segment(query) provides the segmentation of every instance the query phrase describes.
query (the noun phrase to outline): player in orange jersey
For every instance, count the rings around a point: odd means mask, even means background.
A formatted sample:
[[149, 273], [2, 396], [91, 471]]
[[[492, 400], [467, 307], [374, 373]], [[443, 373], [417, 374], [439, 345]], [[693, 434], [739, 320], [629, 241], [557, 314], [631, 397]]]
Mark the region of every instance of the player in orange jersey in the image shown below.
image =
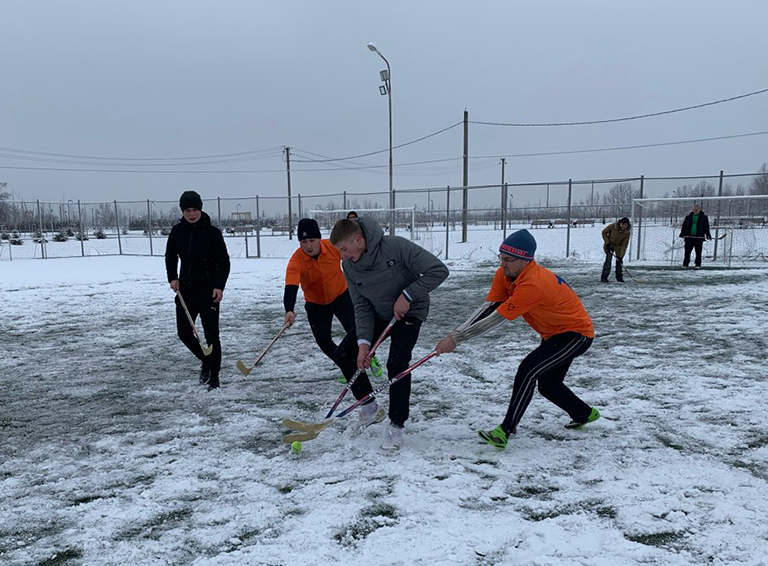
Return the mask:
[[[357, 338], [355, 328], [355, 315], [354, 306], [350, 297], [345, 277], [341, 269], [341, 257], [339, 251], [326, 239], [322, 239], [319, 227], [315, 220], [304, 218], [299, 221], [297, 233], [300, 246], [290, 259], [286, 271], [285, 288], [283, 301], [285, 309], [285, 324], [293, 326], [296, 316], [294, 311], [299, 285], [303, 290], [308, 321], [316, 342], [325, 355], [341, 369], [345, 378], [349, 379], [357, 370]], [[334, 317], [340, 322], [347, 334], [339, 345], [334, 342], [332, 336], [332, 325]], [[382, 374], [377, 359], [371, 363], [375, 375]]]
[[563, 382], [573, 359], [587, 351], [594, 338], [593, 324], [577, 295], [563, 279], [534, 261], [536, 242], [528, 230], [520, 230], [507, 237], [501, 245], [499, 257], [501, 264], [496, 273], [485, 303], [470, 318], [440, 341], [435, 349], [439, 354], [452, 352], [460, 344], [497, 326], [507, 320], [513, 320], [520, 316], [542, 336], [541, 344], [523, 359], [515, 377], [512, 396], [507, 413], [501, 425], [490, 431], [477, 431], [483, 440], [498, 448], [505, 448], [510, 435], [516, 433], [516, 428], [531, 400], [536, 385], [543, 396], [568, 413], [572, 420], [566, 428], [578, 428], [599, 418], [599, 413], [576, 396]]

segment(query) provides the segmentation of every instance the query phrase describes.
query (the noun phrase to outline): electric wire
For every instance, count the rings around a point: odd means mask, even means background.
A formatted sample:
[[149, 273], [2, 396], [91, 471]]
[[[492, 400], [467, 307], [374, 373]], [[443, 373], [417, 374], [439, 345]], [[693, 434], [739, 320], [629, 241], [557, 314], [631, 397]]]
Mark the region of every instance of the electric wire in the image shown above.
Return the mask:
[[265, 155], [272, 156], [280, 154], [280, 146], [274, 146], [269, 148], [232, 153], [196, 156], [162, 157], [155, 158], [151, 157], [130, 158], [126, 157], [100, 156], [45, 152], [28, 150], [4, 147], [0, 147], [0, 151], [14, 153], [44, 156], [91, 160], [137, 161], [178, 161], [201, 160], [215, 159], [246, 156], [247, 155]]
[[[670, 146], [699, 143], [766, 135], [768, 130], [754, 132], [695, 139], [599, 148], [542, 152], [514, 153], [478, 156], [470, 156], [469, 160], [508, 158], [520, 158], [617, 151]], [[185, 174], [189, 173], [232, 174], [275, 173], [285, 173], [285, 169], [247, 170], [153, 170], [132, 169], [126, 170], [104, 169], [67, 168], [45, 167], [32, 167], [0, 165], [0, 169], [23, 170], [91, 172], [122, 173], [178, 173]], [[327, 167], [323, 168], [301, 168], [291, 169], [291, 173], [308, 172], [315, 172], [340, 171], [339, 167]], [[365, 165], [345, 167], [344, 170], [357, 171], [364, 171], [382, 169], [389, 165]], [[407, 163], [397, 165], [413, 165], [461, 160], [462, 156], [442, 159]]]
[[477, 121], [469, 121], [469, 123], [483, 125], [513, 127], [550, 127], [573, 126], [611, 123], [635, 120], [672, 114], [715, 105], [733, 101], [761, 94], [768, 92], [768, 88], [710, 102], [669, 110], [658, 112], [618, 118], [597, 120], [564, 122], [536, 123], [512, 123]]

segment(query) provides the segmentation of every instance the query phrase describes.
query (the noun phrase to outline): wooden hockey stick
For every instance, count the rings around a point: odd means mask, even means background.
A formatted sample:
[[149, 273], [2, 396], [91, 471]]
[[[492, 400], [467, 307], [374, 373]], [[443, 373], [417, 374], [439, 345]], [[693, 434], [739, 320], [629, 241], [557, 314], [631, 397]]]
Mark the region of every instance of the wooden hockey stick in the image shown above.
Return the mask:
[[197, 330], [194, 322], [181, 294], [177, 289], [176, 294], [179, 299], [183, 309], [190, 324], [195, 337], [198, 341], [201, 347], [203, 354], [206, 356], [210, 355], [213, 349], [213, 345], [207, 345], [201, 338]]
[[239, 370], [244, 376], [248, 376], [252, 372], [255, 367], [263, 358], [272, 346], [280, 337], [289, 326], [287, 323], [286, 323], [258, 357], [251, 366], [247, 366], [240, 360], [238, 360], [236, 365]]

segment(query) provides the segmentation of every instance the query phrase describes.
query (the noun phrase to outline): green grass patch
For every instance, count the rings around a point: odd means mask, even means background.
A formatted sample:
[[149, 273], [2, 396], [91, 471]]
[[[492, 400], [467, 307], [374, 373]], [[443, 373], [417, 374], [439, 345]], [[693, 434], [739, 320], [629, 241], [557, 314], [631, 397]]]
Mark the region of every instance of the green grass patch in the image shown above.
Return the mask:
[[64, 551], [58, 552], [51, 557], [37, 563], [37, 566], [52, 566], [63, 565], [77, 559], [81, 558], [83, 554], [81, 549], [76, 548], [69, 548]]
[[684, 533], [671, 531], [667, 532], [631, 535], [625, 533], [624, 536], [627, 540], [648, 546], [664, 548], [676, 542], [684, 536]]
[[398, 516], [396, 508], [388, 504], [379, 502], [369, 507], [364, 509], [360, 512], [358, 520], [354, 521], [343, 528], [333, 536], [333, 539], [343, 547], [354, 547], [377, 529], [388, 526], [394, 526], [398, 521]]

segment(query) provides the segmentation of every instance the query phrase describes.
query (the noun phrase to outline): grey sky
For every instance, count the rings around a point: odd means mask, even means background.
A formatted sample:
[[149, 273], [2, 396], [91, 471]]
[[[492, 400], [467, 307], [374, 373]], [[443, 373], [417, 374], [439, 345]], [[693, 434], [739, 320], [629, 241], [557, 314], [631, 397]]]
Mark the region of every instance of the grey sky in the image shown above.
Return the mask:
[[[126, 1], [3, 1], [3, 31], [0, 35], [0, 147], [73, 155], [148, 158], [215, 155], [271, 148], [265, 159], [174, 168], [186, 170], [280, 170], [275, 173], [97, 173], [0, 169], [0, 177], [16, 195], [29, 200], [175, 200], [184, 189], [195, 188], [205, 196], [285, 195], [286, 183], [280, 145], [337, 158], [387, 148], [387, 99], [378, 93], [382, 60], [365, 48], [374, 41], [392, 64], [395, 145], [415, 139], [460, 121], [465, 107], [473, 121], [536, 122], [604, 119], [666, 110], [720, 99], [768, 87], [766, 68], [768, 1], [677, 1], [423, 2], [394, 0], [386, 2]], [[562, 128], [510, 128], [470, 125], [470, 156], [495, 156], [665, 142], [768, 130], [768, 93], [703, 109], [624, 123]], [[733, 140], [617, 152], [508, 159], [507, 182], [526, 182], [635, 176], [706, 175], [753, 172], [768, 159], [768, 135]], [[461, 161], [404, 167], [400, 163], [462, 156], [462, 129], [458, 128], [395, 152], [395, 188], [461, 186]], [[326, 164], [294, 163], [293, 191], [304, 196], [331, 192], [388, 190], [386, 152], [354, 163], [384, 166], [374, 171], [298, 171], [302, 168], [334, 168]], [[470, 184], [498, 183], [500, 176], [499, 158], [472, 161]], [[0, 167], [101, 168], [90, 164], [41, 162], [0, 157]]]

